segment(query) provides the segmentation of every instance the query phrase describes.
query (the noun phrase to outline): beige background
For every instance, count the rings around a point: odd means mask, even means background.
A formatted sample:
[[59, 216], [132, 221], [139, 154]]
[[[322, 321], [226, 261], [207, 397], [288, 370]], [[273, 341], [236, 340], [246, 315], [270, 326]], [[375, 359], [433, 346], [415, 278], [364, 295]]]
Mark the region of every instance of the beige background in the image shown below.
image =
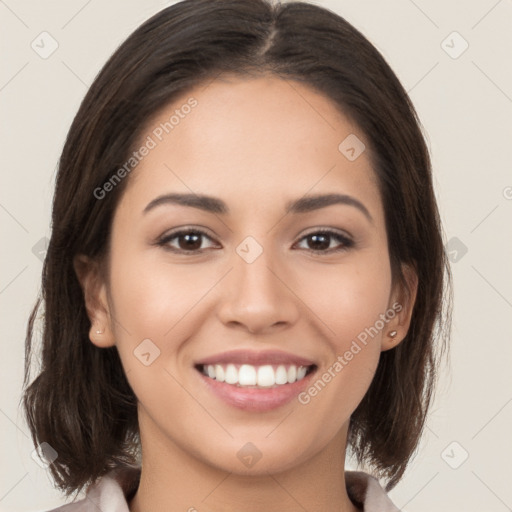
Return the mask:
[[[363, 32], [384, 55], [410, 93], [422, 119], [433, 156], [436, 188], [453, 264], [455, 298], [451, 369], [442, 370], [442, 381], [421, 447], [404, 480], [391, 493], [392, 500], [405, 512], [475, 511], [498, 512], [512, 509], [512, 428], [512, 267], [512, 165], [512, 4], [511, 0], [433, 1], [419, 0], [328, 0], [315, 2], [339, 13]], [[0, 266], [1, 347], [0, 400], [0, 511], [33, 511], [50, 509], [63, 502], [44, 471], [31, 458], [32, 445], [19, 408], [23, 366], [23, 346], [26, 321], [38, 290], [42, 263], [37, 254], [45, 248], [43, 238], [49, 235], [49, 220], [55, 170], [67, 130], [90, 83], [110, 54], [138, 25], [170, 2], [133, 0], [67, 0], [37, 1], [0, 0], [2, 62], [0, 73], [1, 136], [3, 147], [1, 154], [0, 223], [2, 246]], [[51, 48], [48, 36], [37, 37], [45, 30], [59, 43], [55, 52], [44, 60], [32, 49], [31, 42]]]

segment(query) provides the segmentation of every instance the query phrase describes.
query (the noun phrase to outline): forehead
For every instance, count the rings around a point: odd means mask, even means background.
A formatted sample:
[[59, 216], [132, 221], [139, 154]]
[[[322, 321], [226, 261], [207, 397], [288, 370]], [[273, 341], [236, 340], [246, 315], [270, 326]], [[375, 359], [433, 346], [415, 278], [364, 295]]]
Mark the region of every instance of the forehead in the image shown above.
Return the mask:
[[378, 216], [381, 207], [376, 178], [366, 149], [355, 161], [347, 158], [342, 141], [365, 141], [364, 134], [330, 99], [304, 84], [271, 76], [245, 78], [231, 75], [222, 75], [214, 80], [188, 90], [170, 104], [160, 110], [147, 124], [141, 135], [137, 148], [145, 144], [151, 147], [131, 174], [126, 194], [136, 195], [145, 200], [153, 199], [154, 194], [175, 191], [198, 193], [221, 197], [230, 205], [242, 201], [246, 207], [258, 208], [263, 204], [281, 204], [292, 198], [319, 193], [336, 192], [356, 195], [365, 200]]

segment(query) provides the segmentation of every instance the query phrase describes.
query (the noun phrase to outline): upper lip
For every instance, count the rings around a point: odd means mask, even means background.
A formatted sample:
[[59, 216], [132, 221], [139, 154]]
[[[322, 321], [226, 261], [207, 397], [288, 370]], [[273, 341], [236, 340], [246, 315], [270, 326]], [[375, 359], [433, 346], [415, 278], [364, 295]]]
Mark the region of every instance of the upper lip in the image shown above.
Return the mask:
[[203, 358], [196, 362], [196, 365], [233, 364], [267, 365], [278, 364], [285, 364], [301, 366], [310, 366], [315, 364], [313, 361], [296, 355], [277, 350], [252, 351], [246, 350], [232, 350]]

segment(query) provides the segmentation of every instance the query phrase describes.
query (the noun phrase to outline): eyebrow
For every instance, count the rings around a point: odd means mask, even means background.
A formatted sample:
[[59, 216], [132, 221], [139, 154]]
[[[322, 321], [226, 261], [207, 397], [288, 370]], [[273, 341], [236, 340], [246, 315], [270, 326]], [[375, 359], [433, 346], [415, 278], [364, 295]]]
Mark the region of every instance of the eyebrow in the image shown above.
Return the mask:
[[[333, 194], [321, 194], [305, 196], [296, 200], [288, 201], [285, 206], [285, 210], [286, 214], [291, 213], [296, 214], [309, 212], [333, 205], [338, 204], [346, 205], [354, 207], [361, 211], [371, 223], [373, 219], [365, 205], [357, 199], [348, 195], [331, 193]], [[144, 214], [159, 206], [169, 204], [173, 204], [200, 209], [212, 213], [224, 215], [229, 214], [230, 211], [226, 203], [220, 199], [206, 195], [174, 193], [170, 193], [158, 197], [154, 199], [147, 205], [143, 211]]]

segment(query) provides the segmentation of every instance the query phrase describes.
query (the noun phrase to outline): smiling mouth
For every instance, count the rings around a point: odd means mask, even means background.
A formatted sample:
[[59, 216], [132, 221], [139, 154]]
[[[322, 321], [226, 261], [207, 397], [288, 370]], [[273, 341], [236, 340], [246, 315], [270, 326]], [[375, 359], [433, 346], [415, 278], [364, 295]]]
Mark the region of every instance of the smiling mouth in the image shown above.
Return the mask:
[[286, 364], [272, 365], [268, 364], [264, 365], [236, 364], [201, 364], [194, 366], [198, 371], [210, 379], [237, 387], [242, 388], [249, 388], [262, 389], [275, 388], [288, 385], [300, 381], [312, 372], [316, 370], [316, 365], [300, 366], [302, 365]]

